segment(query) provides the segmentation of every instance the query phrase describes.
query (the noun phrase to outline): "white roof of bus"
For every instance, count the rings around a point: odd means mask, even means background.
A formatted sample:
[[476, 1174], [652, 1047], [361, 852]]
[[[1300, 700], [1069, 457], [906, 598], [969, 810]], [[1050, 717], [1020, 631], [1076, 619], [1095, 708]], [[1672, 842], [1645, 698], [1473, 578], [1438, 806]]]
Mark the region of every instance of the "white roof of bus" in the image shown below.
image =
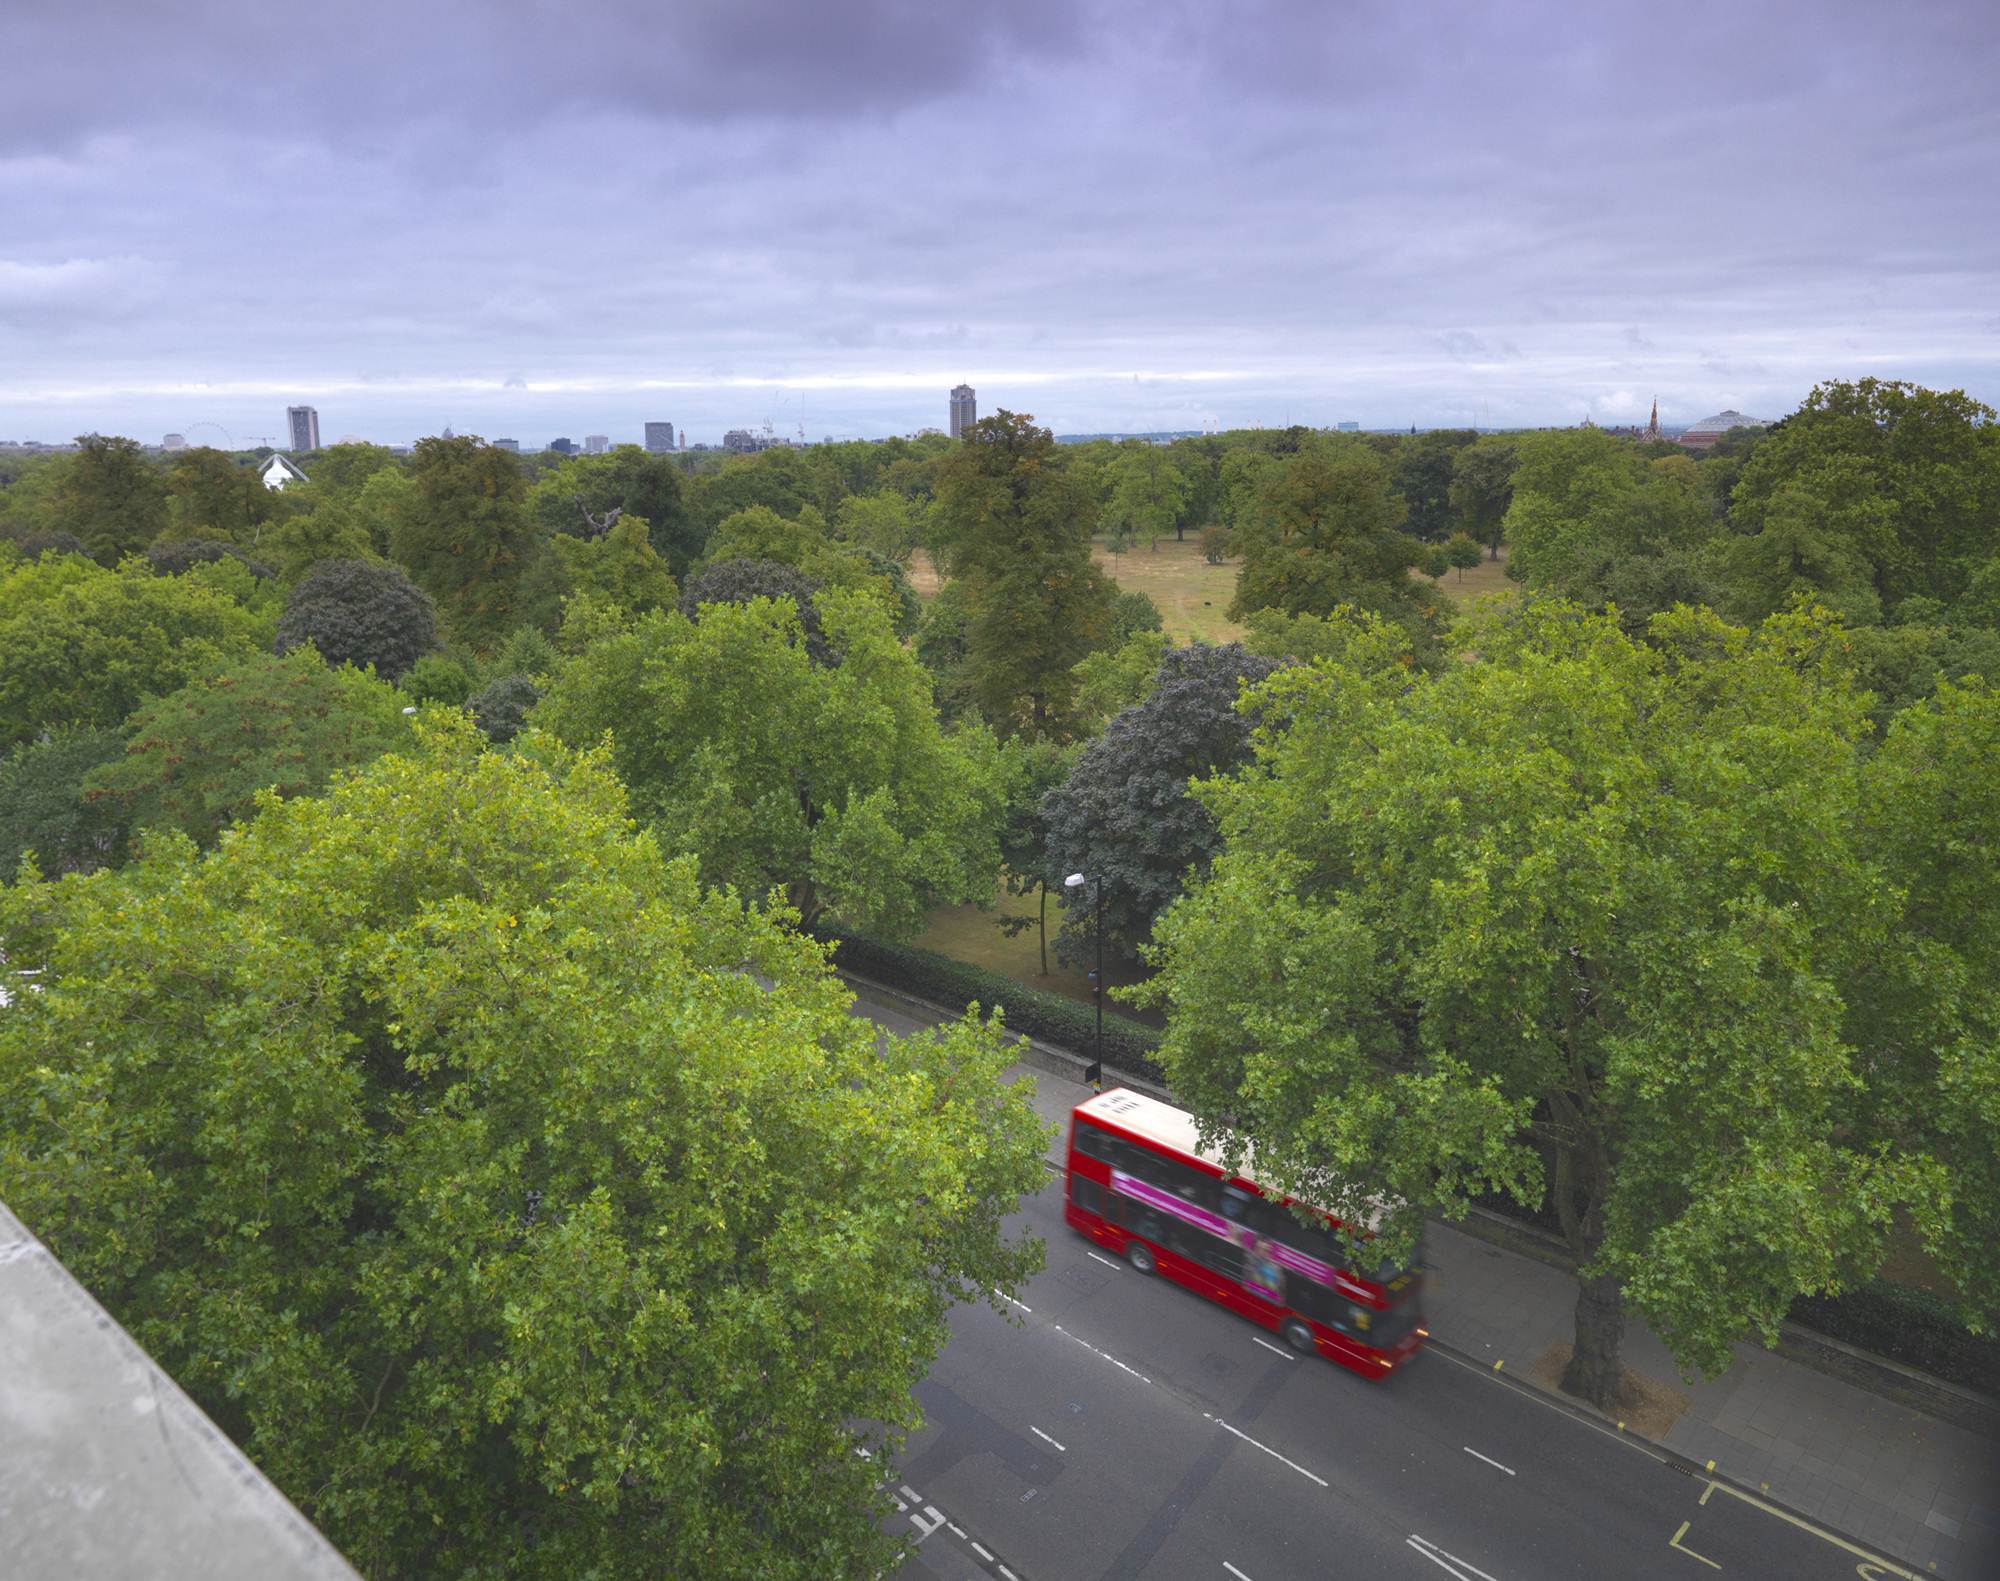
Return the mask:
[[[1221, 1170], [1228, 1168], [1219, 1152], [1202, 1146], [1194, 1116], [1167, 1103], [1131, 1089], [1116, 1088], [1097, 1095], [1076, 1106], [1076, 1112], [1107, 1120], [1137, 1135], [1171, 1149], [1193, 1155]], [[1370, 1204], [1372, 1211], [1362, 1227], [1372, 1230], [1384, 1215], [1386, 1204], [1377, 1201]], [[1247, 1156], [1238, 1178], [1258, 1181]]]

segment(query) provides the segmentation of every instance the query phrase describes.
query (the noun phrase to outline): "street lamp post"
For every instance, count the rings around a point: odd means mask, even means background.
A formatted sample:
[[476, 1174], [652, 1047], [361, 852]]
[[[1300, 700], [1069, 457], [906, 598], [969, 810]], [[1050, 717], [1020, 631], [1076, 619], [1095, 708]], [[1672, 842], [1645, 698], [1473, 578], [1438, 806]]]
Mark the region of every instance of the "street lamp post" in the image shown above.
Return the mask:
[[1090, 882], [1093, 889], [1094, 930], [1096, 945], [1096, 968], [1091, 974], [1096, 1014], [1094, 1056], [1085, 1073], [1085, 1080], [1095, 1088], [1101, 1089], [1103, 1040], [1103, 1001], [1104, 995], [1103, 962], [1102, 885], [1101, 875], [1089, 875], [1079, 872], [1067, 876], [1064, 881], [1065, 889], [1075, 890]]

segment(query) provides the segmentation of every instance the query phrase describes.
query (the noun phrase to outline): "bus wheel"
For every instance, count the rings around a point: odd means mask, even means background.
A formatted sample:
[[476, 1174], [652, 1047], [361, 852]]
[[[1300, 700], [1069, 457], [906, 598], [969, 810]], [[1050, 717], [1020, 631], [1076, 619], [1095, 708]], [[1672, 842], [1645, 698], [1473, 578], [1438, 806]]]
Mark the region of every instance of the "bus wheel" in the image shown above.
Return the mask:
[[1282, 1336], [1288, 1345], [1296, 1352], [1307, 1355], [1313, 1354], [1316, 1350], [1316, 1344], [1311, 1331], [1305, 1323], [1295, 1319], [1287, 1322], [1283, 1327]]
[[1143, 1275], [1152, 1275], [1156, 1270], [1156, 1261], [1148, 1246], [1136, 1240], [1127, 1245], [1126, 1255], [1132, 1267]]

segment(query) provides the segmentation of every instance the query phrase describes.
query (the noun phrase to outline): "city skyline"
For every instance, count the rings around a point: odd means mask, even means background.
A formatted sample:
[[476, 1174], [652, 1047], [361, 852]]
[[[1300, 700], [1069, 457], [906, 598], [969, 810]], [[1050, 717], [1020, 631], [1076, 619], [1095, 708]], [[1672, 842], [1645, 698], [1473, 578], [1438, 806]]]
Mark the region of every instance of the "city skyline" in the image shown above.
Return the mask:
[[[400, 440], [443, 422], [486, 434], [608, 432], [656, 401], [699, 438], [768, 419], [779, 433], [878, 435], [940, 425], [936, 394], [962, 379], [1060, 432], [1323, 424], [1524, 426], [1641, 421], [1656, 390], [1665, 412], [1786, 412], [1827, 378], [1902, 377], [2000, 402], [2000, 210], [1981, 202], [2000, 137], [1987, 83], [2000, 71], [2000, 29], [1974, 0], [1927, 5], [1922, 27], [1858, 2], [1740, 9], [1676, 31], [1651, 14], [1445, 7], [1437, 16], [1046, 5], [967, 17], [864, 2], [835, 12], [774, 0], [692, 19], [588, 0], [563, 32], [490, 26], [451, 0], [413, 17], [377, 1], [276, 25], [247, 0], [202, 0], [172, 16], [86, 0], [22, 18], [11, 41], [36, 64], [0, 107], [0, 437], [65, 438], [91, 427], [151, 437], [210, 425], [263, 437], [273, 408], [304, 397], [341, 416], [325, 434]], [[968, 184], [961, 152], [972, 143], [1010, 150]], [[270, 36], [256, 73], [240, 69], [244, 43]]]

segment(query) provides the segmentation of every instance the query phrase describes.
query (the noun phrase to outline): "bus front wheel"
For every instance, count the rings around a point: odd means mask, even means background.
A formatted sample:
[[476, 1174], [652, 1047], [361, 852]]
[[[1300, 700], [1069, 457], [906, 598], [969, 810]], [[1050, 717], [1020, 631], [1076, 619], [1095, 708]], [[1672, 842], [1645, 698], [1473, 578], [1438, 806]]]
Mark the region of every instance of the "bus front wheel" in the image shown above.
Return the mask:
[[1141, 1242], [1135, 1240], [1127, 1246], [1126, 1255], [1132, 1267], [1143, 1275], [1152, 1275], [1156, 1270], [1156, 1261], [1149, 1248]]
[[1310, 1329], [1302, 1321], [1292, 1320], [1285, 1324], [1282, 1333], [1287, 1344], [1296, 1352], [1306, 1355], [1314, 1354], [1317, 1347]]

